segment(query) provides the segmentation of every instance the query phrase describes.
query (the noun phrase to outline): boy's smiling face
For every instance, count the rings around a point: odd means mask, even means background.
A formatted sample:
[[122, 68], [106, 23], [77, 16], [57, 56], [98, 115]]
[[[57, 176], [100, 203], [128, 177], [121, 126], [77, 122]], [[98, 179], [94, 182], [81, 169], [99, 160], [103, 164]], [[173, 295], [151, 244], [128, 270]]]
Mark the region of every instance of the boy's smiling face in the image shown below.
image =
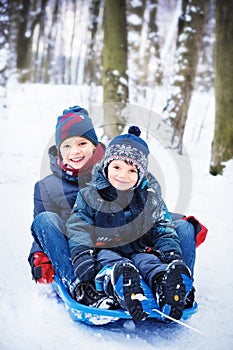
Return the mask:
[[127, 190], [134, 187], [136, 184], [138, 180], [138, 171], [135, 165], [126, 162], [122, 160], [113, 160], [108, 166], [108, 180], [113, 187], [120, 191]]
[[96, 147], [92, 142], [85, 138], [83, 137], [75, 136], [73, 137], [67, 138], [67, 139], [63, 141], [60, 147], [60, 151], [64, 164], [66, 164], [70, 166], [75, 169], [79, 169], [83, 167], [87, 161], [91, 158], [96, 148]]

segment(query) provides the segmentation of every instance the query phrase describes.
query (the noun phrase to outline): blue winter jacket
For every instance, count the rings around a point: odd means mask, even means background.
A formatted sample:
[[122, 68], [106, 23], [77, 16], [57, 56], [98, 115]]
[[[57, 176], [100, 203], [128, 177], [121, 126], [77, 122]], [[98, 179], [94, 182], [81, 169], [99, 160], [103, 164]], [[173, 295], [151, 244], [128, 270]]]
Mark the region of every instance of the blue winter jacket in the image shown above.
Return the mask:
[[[77, 196], [77, 194], [82, 187], [86, 186], [86, 183], [91, 180], [91, 171], [87, 174], [81, 176], [75, 177], [71, 175], [68, 175], [65, 171], [61, 169], [57, 163], [58, 158], [56, 146], [55, 145], [50, 148], [48, 152], [50, 160], [50, 166], [52, 173], [43, 179], [39, 181], [35, 184], [34, 191], [34, 217], [35, 217], [42, 212], [46, 211], [56, 213], [61, 217], [65, 224], [67, 220], [70, 215]], [[42, 251], [39, 242], [34, 241], [30, 253], [29, 258], [29, 262], [31, 257], [34, 252]], [[104, 152], [104, 146], [100, 144], [103, 149]]]
[[110, 185], [103, 173], [102, 168], [98, 168], [95, 176], [90, 184], [79, 192], [71, 215], [67, 222], [67, 232], [71, 254], [71, 257], [77, 277], [80, 277], [78, 264], [83, 262], [83, 257], [86, 256], [87, 248], [97, 253], [98, 249], [107, 248], [115, 251], [128, 258], [135, 252], [144, 252], [148, 247], [164, 252], [171, 251], [175, 251], [181, 255], [180, 243], [169, 213], [161, 196], [160, 187], [158, 183], [151, 173], [136, 189], [125, 191], [118, 191]]

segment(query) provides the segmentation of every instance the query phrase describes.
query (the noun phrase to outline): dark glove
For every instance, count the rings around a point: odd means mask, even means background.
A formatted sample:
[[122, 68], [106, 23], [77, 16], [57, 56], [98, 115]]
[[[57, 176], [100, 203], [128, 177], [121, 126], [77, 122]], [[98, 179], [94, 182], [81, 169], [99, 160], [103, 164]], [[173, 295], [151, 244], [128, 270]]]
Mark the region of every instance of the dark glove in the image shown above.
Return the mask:
[[72, 259], [72, 263], [74, 267], [75, 274], [82, 282], [87, 281], [92, 281], [95, 277], [99, 269], [94, 254], [94, 250], [84, 246], [80, 246], [76, 250], [71, 257]]
[[153, 248], [149, 247], [148, 246], [145, 250], [145, 252], [149, 254], [153, 254], [160, 258], [160, 259], [163, 263], [167, 263], [167, 264], [175, 260], [182, 260], [182, 257], [180, 253], [175, 251], [164, 252], [160, 250], [157, 250]]
[[94, 287], [92, 283], [85, 281], [87, 282], [82, 282], [75, 288], [74, 293], [74, 299], [80, 303], [87, 305], [91, 305], [95, 303], [103, 297], [103, 294], [97, 291]]
[[160, 251], [160, 253], [159, 257], [162, 262], [168, 264], [175, 260], [182, 260], [182, 256], [178, 252], [174, 251], [166, 252]]
[[195, 232], [196, 236], [196, 247], [197, 247], [202, 244], [205, 240], [207, 235], [208, 229], [202, 224], [193, 216], [187, 216], [189, 217], [184, 217], [183, 220], [185, 220], [191, 223], [194, 227]]
[[37, 283], [46, 284], [52, 283], [55, 273], [52, 265], [51, 262], [45, 253], [41, 252], [35, 252], [32, 257], [32, 261], [31, 266], [32, 264], [32, 273], [33, 277]]

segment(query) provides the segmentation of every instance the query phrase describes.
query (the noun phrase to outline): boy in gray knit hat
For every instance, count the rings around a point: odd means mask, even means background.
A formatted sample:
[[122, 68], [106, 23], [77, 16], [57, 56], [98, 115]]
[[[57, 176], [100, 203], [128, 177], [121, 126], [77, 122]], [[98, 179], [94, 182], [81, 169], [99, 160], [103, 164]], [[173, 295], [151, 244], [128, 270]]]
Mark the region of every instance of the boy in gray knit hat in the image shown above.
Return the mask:
[[[144, 292], [140, 282], [142, 277], [149, 286], [162, 312], [176, 319], [180, 319], [186, 304], [186, 298], [192, 287], [192, 279], [190, 271], [184, 262], [179, 240], [169, 214], [160, 193], [151, 185], [155, 179], [147, 170], [149, 150], [145, 141], [140, 138], [140, 129], [134, 126], [129, 128], [128, 133], [114, 138], [109, 144], [100, 165], [95, 170], [93, 181], [84, 189], [79, 192], [71, 217], [67, 220], [67, 231], [71, 256], [75, 275], [80, 282], [75, 289], [75, 297], [77, 301], [85, 304], [85, 287], [92, 283], [96, 279], [95, 287], [106, 295], [117, 301], [122, 308], [128, 311], [134, 321], [144, 320], [147, 316], [143, 306]], [[98, 283], [100, 278], [103, 283]]]

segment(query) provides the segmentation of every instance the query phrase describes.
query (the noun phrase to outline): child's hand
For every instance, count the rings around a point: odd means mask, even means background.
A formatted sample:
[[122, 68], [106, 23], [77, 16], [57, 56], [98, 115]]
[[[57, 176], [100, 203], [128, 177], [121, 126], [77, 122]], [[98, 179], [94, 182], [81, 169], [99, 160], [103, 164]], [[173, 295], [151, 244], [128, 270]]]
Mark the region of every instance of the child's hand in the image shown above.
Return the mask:
[[33, 277], [37, 283], [46, 284], [52, 283], [53, 279], [55, 273], [52, 265], [51, 262], [45, 253], [41, 252], [37, 252], [33, 254], [33, 266], [32, 271]]
[[83, 245], [84, 246], [79, 246], [76, 250], [75, 254], [72, 258], [72, 262], [76, 276], [82, 281], [92, 281], [95, 277], [95, 276], [98, 271], [98, 265], [96, 261], [95, 256], [94, 250], [90, 248]]
[[165, 263], [169, 264], [170, 263], [175, 260], [182, 260], [182, 259], [181, 255], [178, 252], [172, 251], [168, 252], [160, 252], [160, 256], [159, 257], [162, 262]]

